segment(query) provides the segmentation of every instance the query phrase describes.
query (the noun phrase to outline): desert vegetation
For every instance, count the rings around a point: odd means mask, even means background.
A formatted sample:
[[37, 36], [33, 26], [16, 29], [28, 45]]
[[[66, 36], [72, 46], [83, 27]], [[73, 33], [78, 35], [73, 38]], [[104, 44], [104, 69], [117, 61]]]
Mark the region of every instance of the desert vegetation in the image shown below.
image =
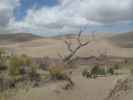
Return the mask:
[[[71, 40], [71, 38], [66, 38], [60, 39], [63, 43], [66, 49], [63, 56], [59, 51], [57, 55], [58, 57], [56, 58], [47, 56], [39, 57], [28, 56], [28, 54], [21, 54], [13, 53], [6, 49], [7, 48], [1, 49], [0, 50], [0, 100], [8, 100], [10, 97], [15, 96], [16, 93], [22, 90], [26, 91], [27, 92], [33, 89], [37, 89], [44, 88], [51, 93], [56, 93], [61, 95], [63, 93], [67, 93], [71, 92], [72, 97], [76, 98], [75, 93], [78, 95], [77, 98], [81, 93], [84, 99], [85, 94], [83, 94], [84, 92], [87, 94], [93, 92], [90, 90], [98, 91], [96, 87], [95, 89], [92, 84], [96, 85], [95, 86], [95, 87], [102, 84], [101, 88], [102, 86], [104, 89], [104, 85], [110, 87], [108, 84], [112, 82], [112, 80], [114, 80], [118, 78], [118, 80], [115, 84], [108, 92], [107, 99], [105, 100], [110, 100], [110, 98], [114, 98], [118, 96], [121, 91], [127, 92], [130, 88], [126, 83], [129, 82], [127, 83], [133, 82], [128, 80], [129, 76], [126, 75], [128, 75], [132, 76], [133, 74], [132, 62], [133, 60], [132, 58], [124, 57], [119, 57], [108, 55], [108, 49], [106, 52], [99, 52], [99, 55], [85, 56], [87, 57], [81, 56], [81, 58], [78, 54], [82, 49], [87, 48], [88, 51], [88, 46], [93, 44], [91, 44], [95, 39], [90, 40], [88, 38], [84, 40], [82, 35], [82, 31], [81, 31], [77, 34], [79, 35], [74, 35]], [[119, 80], [120, 75], [121, 77], [126, 76], [128, 77], [124, 80]], [[51, 88], [55, 90], [50, 91]], [[106, 82], [109, 81], [107, 85]], [[83, 99], [79, 99], [77, 100], [81, 100]], [[104, 48], [102, 48], [103, 50], [104, 51]], [[53, 86], [50, 85], [52, 84]]]
[[32, 81], [36, 79], [39, 79], [39, 76], [37, 72], [37, 65], [36, 65], [32, 62], [30, 57], [23, 55], [20, 56], [14, 55], [7, 54], [9, 53], [5, 51], [6, 52], [1, 53], [2, 58], [0, 67], [1, 67], [0, 75], [1, 77], [1, 86], [0, 84], [1, 91], [3, 91], [9, 88], [15, 88], [16, 86], [19, 82], [23, 82], [29, 79], [29, 81]]
[[[37, 63], [30, 57], [26, 55], [15, 55], [10, 53], [3, 49], [0, 49], [0, 91], [1, 95], [0, 96], [2, 100], [7, 100], [4, 98], [6, 98], [10, 95], [10, 91], [12, 93], [14, 90], [19, 89], [27, 89], [27, 87], [29, 88], [38, 87], [42, 85], [44, 85], [46, 80], [53, 81], [65, 81], [69, 82], [64, 86], [64, 89], [68, 89], [73, 86], [74, 86], [74, 82], [71, 79], [69, 75], [65, 70], [66, 65], [64, 62], [62, 63], [55, 62], [51, 60], [50, 61], [52, 62], [48, 63], [46, 61], [44, 65], [47, 65], [47, 69], [43, 69], [41, 63]], [[43, 74], [39, 72], [40, 70], [45, 72], [46, 70], [47, 74]], [[68, 64], [67, 65], [68, 67]]]

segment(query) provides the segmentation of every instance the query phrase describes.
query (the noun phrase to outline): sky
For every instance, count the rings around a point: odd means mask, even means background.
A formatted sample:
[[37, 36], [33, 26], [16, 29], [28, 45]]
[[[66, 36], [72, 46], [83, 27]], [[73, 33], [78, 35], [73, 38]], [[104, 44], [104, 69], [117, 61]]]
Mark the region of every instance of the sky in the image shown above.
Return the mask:
[[89, 33], [94, 31], [97, 32], [123, 32], [132, 31], [133, 23], [133, 0], [0, 0], [0, 33], [17, 33], [22, 32], [38, 34], [43, 35], [53, 35], [60, 34], [73, 33], [77, 33], [82, 27], [83, 31], [84, 31]]

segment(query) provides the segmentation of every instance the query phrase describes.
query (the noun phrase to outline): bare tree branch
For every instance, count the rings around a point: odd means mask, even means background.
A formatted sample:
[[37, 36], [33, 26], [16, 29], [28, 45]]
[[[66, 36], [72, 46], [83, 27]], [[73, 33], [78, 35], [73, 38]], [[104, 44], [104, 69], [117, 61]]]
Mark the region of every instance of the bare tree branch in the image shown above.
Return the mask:
[[60, 59], [64, 59], [64, 55], [63, 57], [60, 53], [57, 53], [57, 54]]
[[63, 61], [66, 62], [70, 62], [71, 61], [73, 56], [76, 54], [79, 49], [89, 44], [90, 43], [89, 39], [88, 41], [83, 43], [81, 40], [82, 30], [79, 31], [81, 32], [79, 32], [77, 37], [76, 40], [78, 44], [78, 45], [74, 50], [72, 47], [72, 41], [68, 40], [70, 41], [66, 40], [64, 41], [67, 47], [67, 50], [71, 53], [65, 57], [64, 57]]
[[70, 41], [66, 40], [63, 42], [66, 44], [67, 48], [70, 52], [73, 52], [72, 46], [72, 42], [69, 40]]

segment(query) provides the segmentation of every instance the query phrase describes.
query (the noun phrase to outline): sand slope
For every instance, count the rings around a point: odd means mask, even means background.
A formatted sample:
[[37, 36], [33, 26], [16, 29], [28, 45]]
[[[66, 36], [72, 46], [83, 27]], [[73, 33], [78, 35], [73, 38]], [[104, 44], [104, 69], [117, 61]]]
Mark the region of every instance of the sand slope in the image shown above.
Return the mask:
[[[69, 53], [66, 48], [66, 45], [64, 44], [64, 40], [58, 39], [48, 38], [44, 38], [46, 39], [40, 39], [26, 42], [13, 44], [12, 45], [8, 45], [0, 46], [1, 47], [9, 48], [12, 51], [16, 52], [18, 54], [25, 54], [35, 57], [40, 57], [44, 56], [55, 57], [55, 58], [59, 56], [58, 55], [59, 53], [63, 55], [67, 54]], [[77, 56], [88, 56], [86, 57], [93, 55], [98, 55], [103, 53], [106, 54], [116, 56], [129, 57], [133, 57], [133, 48], [123, 48], [116, 45], [111, 41], [109, 41], [105, 39], [98, 39], [100, 40], [93, 41], [87, 46], [81, 49], [77, 54]], [[76, 44], [77, 44], [75, 40], [71, 40], [73, 41], [73, 45], [76, 46]]]

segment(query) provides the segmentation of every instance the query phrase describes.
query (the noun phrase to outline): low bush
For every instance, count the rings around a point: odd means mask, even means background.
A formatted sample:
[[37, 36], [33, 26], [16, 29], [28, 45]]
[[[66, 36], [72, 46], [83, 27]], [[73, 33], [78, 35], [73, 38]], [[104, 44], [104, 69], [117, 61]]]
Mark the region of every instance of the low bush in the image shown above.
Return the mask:
[[87, 70], [89, 69], [84, 69], [82, 72], [82, 76], [85, 77], [90, 78], [91, 76], [89, 71]]
[[37, 73], [38, 65], [34, 64], [31, 64], [30, 67], [30, 72], [28, 74], [31, 81], [40, 81], [40, 76], [38, 72]]
[[11, 57], [8, 63], [8, 71], [9, 75], [14, 76], [22, 74], [20, 73], [21, 71], [21, 67], [23, 63], [22, 60], [15, 56]]
[[48, 68], [49, 73], [51, 78], [54, 80], [67, 80], [69, 78], [67, 74], [65, 73], [64, 68], [65, 67], [59, 66], [52, 66]]
[[117, 70], [120, 68], [120, 65], [118, 64], [116, 64], [112, 67]]
[[61, 67], [50, 67], [48, 70], [52, 79], [59, 80], [65, 80], [66, 75], [63, 68]]
[[101, 75], [104, 76], [108, 74], [113, 75], [114, 73], [114, 68], [109, 68], [106, 70], [107, 69], [100, 67], [102, 66], [96, 65], [89, 71], [88, 69], [84, 69], [82, 72], [82, 74], [84, 77], [91, 78], [96, 78], [96, 77]]
[[4, 49], [0, 49], [0, 61], [3, 60], [4, 57], [6, 53]]
[[114, 68], [109, 68], [107, 72], [108, 73], [112, 75], [114, 74]]
[[6, 65], [8, 58], [8, 54], [4, 49], [0, 49], [0, 71], [6, 70], [7, 69], [7, 65]]
[[32, 61], [30, 57], [24, 54], [19, 57], [19, 58], [22, 62], [23, 65], [30, 66], [32, 63]]
[[104, 68], [100, 68], [100, 66], [96, 65], [92, 68], [92, 69], [90, 73], [90, 74], [95, 76], [98, 75], [105, 75], [106, 73], [105, 69]]
[[130, 74], [133, 75], [133, 68], [131, 69], [130, 70]]
[[8, 74], [12, 79], [16, 80], [25, 81], [23, 80], [32, 81], [36, 81], [40, 80], [40, 79], [39, 75], [40, 76], [37, 71], [38, 67], [37, 64], [32, 63], [31, 58], [27, 56], [23, 55], [21, 56], [14, 56], [10, 57], [9, 61], [8, 62]]

